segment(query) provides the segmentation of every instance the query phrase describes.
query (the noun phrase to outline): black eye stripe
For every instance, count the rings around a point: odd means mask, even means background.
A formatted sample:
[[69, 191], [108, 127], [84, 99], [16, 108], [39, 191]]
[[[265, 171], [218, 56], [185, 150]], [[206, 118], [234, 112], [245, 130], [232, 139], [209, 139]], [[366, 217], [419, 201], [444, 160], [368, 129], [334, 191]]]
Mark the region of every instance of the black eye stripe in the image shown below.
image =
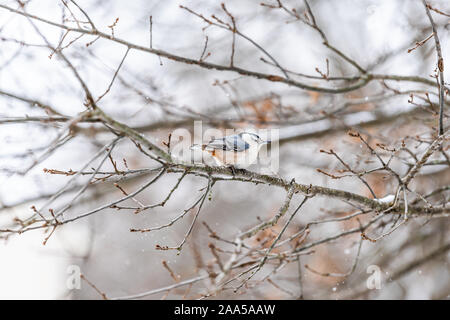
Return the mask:
[[261, 138], [256, 134], [247, 132], [244, 134], [250, 135], [252, 139], [258, 140]]

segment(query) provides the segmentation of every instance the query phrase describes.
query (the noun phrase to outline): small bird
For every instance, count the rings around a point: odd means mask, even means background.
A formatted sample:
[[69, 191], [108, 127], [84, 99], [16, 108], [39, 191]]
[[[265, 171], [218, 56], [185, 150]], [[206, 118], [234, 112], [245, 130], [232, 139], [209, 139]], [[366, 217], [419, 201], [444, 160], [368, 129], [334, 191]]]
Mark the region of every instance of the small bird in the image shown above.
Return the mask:
[[241, 133], [223, 137], [224, 138], [213, 139], [208, 143], [201, 146], [196, 144], [192, 145], [190, 149], [198, 149], [201, 147], [202, 151], [207, 152], [215, 161], [218, 166], [229, 166], [233, 170], [234, 168], [245, 169], [254, 163], [257, 159], [261, 147], [266, 144], [270, 144], [270, 141], [266, 141], [260, 138], [257, 134], [249, 132], [241, 132]]

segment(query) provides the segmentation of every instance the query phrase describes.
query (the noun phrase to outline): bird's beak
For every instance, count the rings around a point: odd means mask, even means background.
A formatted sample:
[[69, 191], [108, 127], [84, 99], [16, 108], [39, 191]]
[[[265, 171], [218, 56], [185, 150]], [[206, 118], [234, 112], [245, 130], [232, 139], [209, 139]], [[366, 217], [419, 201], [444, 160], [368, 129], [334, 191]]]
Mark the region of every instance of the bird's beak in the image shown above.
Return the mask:
[[265, 141], [262, 141], [261, 143], [262, 145], [266, 144], [270, 144], [272, 142], [269, 140]]

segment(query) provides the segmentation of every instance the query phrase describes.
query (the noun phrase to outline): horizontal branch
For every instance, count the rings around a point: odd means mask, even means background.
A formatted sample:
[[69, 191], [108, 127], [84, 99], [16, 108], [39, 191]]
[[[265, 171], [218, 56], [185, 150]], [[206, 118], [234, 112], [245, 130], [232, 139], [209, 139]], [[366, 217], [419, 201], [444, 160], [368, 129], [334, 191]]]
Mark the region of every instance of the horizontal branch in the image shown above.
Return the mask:
[[309, 85], [298, 81], [276, 75], [263, 73], [249, 70], [234, 66], [227, 66], [189, 58], [173, 54], [166, 51], [142, 46], [116, 37], [100, 31], [96, 29], [90, 29], [74, 28], [55, 22], [0, 4], [0, 7], [11, 12], [51, 25], [68, 31], [96, 36], [102, 38], [127, 46], [128, 48], [146, 52], [175, 61], [187, 64], [196, 65], [206, 69], [212, 69], [222, 71], [234, 72], [242, 75], [274, 82], [278, 82], [302, 89], [319, 92], [335, 94], [344, 93], [359, 89], [363, 87], [373, 80], [380, 79], [418, 82], [435, 86], [437, 85], [430, 80], [418, 77], [407, 77], [388, 75], [384, 76], [368, 74], [363, 74], [359, 77], [359, 81], [355, 84], [340, 88], [321, 87]]
[[[291, 187], [291, 182], [281, 178], [249, 171], [247, 170], [239, 170], [236, 172], [230, 172], [229, 168], [225, 167], [214, 167], [199, 165], [180, 164], [173, 162], [170, 156], [161, 149], [157, 147], [143, 136], [133, 129], [119, 122], [109, 118], [105, 118], [110, 126], [119, 131], [130, 138], [135, 139], [144, 145], [157, 150], [159, 155], [166, 161], [165, 166], [169, 169], [181, 169], [189, 174], [196, 173], [205, 173], [209, 175], [215, 174], [228, 176], [232, 178], [246, 178], [246, 182], [254, 182], [277, 186], [287, 190]], [[390, 208], [390, 204], [377, 201], [351, 192], [325, 187], [303, 184], [292, 182], [295, 192], [301, 192], [307, 195], [320, 195], [357, 203], [376, 211], [382, 211]], [[437, 208], [409, 207], [408, 209], [410, 214], [426, 214], [449, 213], [450, 208]], [[391, 209], [391, 212], [400, 213], [404, 211], [403, 207], [400, 205], [395, 208]]]

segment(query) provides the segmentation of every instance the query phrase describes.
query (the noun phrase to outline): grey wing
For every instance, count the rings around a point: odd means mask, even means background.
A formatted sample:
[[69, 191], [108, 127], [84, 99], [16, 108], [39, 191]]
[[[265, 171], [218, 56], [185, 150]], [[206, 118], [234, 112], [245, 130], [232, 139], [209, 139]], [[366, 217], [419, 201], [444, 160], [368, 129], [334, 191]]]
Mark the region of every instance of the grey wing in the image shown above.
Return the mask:
[[209, 148], [216, 149], [220, 149], [226, 151], [236, 151], [238, 152], [247, 150], [249, 148], [249, 144], [244, 141], [237, 135], [232, 135], [223, 138], [211, 140], [207, 145], [206, 147]]

